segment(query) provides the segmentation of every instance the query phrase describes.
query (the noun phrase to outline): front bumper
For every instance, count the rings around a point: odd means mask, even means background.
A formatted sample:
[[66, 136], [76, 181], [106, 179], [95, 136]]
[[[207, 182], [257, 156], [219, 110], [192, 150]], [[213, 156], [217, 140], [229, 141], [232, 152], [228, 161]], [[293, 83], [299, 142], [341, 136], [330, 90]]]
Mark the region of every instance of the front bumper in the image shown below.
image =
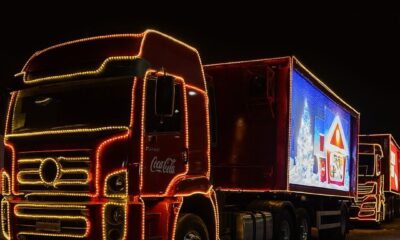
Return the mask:
[[[32, 240], [47, 239], [57, 240], [90, 239], [102, 239], [107, 240], [116, 235], [120, 234], [119, 239], [142, 239], [143, 210], [143, 206], [141, 202], [131, 201], [128, 202], [117, 199], [105, 199], [101, 201], [75, 202], [34, 202], [3, 198], [1, 205], [2, 209], [1, 214], [2, 232], [4, 239]], [[117, 207], [120, 211], [118, 223], [111, 221], [113, 212]]]
[[350, 209], [350, 221], [355, 222], [378, 222], [379, 220], [378, 213], [376, 209], [367, 209], [361, 208], [358, 206], [352, 206]]

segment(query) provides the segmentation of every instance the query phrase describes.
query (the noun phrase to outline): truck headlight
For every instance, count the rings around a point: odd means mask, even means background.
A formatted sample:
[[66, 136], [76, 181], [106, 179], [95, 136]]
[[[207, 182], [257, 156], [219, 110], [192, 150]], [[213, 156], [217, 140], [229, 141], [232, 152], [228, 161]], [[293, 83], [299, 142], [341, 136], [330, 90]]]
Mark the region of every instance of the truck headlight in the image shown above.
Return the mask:
[[109, 174], [106, 178], [105, 182], [104, 195], [107, 197], [127, 197], [128, 193], [128, 177], [127, 170], [120, 170]]
[[2, 179], [0, 180], [2, 181], [1, 192], [3, 196], [10, 195], [11, 192], [10, 191], [11, 180], [9, 175], [8, 175], [6, 171], [3, 170], [1, 174]]
[[108, 209], [107, 220], [108, 223], [112, 225], [119, 225], [123, 223], [125, 218], [125, 212], [122, 206], [115, 206], [113, 207]]
[[127, 230], [127, 211], [128, 205], [125, 203], [109, 202], [104, 205], [103, 210], [103, 239], [110, 240], [120, 240], [126, 238]]
[[376, 207], [376, 202], [366, 202], [368, 203], [363, 203], [361, 206], [362, 209], [375, 209]]

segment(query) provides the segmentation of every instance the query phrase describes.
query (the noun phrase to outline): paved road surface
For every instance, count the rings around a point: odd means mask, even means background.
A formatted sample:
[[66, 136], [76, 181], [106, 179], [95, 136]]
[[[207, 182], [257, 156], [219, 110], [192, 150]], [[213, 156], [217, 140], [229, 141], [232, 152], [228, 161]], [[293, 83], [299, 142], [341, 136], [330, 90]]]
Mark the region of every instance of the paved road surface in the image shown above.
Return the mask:
[[[400, 240], [400, 220], [399, 218], [394, 221], [394, 222], [386, 224], [386, 223], [381, 225], [380, 227], [375, 227], [375, 228], [372, 226], [358, 227], [350, 231], [349, 238], [347, 239], [352, 240]], [[313, 234], [314, 239], [318, 239], [316, 231], [314, 229]]]
[[349, 240], [400, 240], [400, 220], [399, 218], [397, 219], [391, 223], [386, 224], [382, 224], [379, 228], [373, 229], [373, 227], [360, 227], [350, 231]]

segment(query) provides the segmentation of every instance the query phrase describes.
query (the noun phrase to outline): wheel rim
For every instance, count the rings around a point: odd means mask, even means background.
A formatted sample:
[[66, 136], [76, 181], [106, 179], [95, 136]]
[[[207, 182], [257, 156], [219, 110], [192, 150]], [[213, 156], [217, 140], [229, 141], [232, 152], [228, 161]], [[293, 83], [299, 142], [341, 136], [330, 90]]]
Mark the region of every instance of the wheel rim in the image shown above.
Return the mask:
[[300, 231], [300, 238], [298, 239], [303, 240], [307, 240], [308, 238], [309, 233], [308, 232], [308, 223], [306, 219], [302, 219], [300, 226], [299, 225]]
[[183, 239], [184, 240], [201, 240], [201, 238], [200, 234], [196, 231], [191, 231], [187, 233], [186, 233]]
[[290, 240], [290, 233], [291, 235], [289, 223], [286, 221], [282, 221], [281, 224], [280, 228], [281, 234], [281, 239], [284, 240]]

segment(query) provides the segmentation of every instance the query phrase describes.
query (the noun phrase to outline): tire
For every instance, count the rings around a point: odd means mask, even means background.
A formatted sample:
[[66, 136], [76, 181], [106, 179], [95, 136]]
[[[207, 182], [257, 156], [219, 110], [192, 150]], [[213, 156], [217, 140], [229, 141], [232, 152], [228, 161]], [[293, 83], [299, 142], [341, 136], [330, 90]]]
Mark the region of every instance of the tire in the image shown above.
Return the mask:
[[209, 236], [207, 228], [202, 219], [198, 216], [194, 214], [188, 213], [189, 214], [184, 214], [178, 218], [177, 226], [175, 236], [175, 240], [209, 240]]
[[274, 215], [273, 223], [274, 227], [273, 235], [275, 240], [294, 240], [295, 238], [295, 233], [294, 220], [292, 216], [289, 212], [289, 211], [285, 209], [281, 209], [281, 210], [276, 212]]
[[389, 197], [386, 203], [386, 209], [387, 215], [385, 212], [386, 216], [386, 222], [388, 223], [392, 222], [393, 218], [393, 210], [392, 201], [392, 197]]
[[392, 219], [393, 221], [396, 217], [395, 201], [395, 197], [392, 197], [391, 199], [391, 203], [392, 209], [391, 207], [392, 211]]
[[310, 240], [311, 238], [311, 221], [308, 212], [303, 208], [298, 208], [300, 209], [296, 209], [296, 239], [301, 240]]

